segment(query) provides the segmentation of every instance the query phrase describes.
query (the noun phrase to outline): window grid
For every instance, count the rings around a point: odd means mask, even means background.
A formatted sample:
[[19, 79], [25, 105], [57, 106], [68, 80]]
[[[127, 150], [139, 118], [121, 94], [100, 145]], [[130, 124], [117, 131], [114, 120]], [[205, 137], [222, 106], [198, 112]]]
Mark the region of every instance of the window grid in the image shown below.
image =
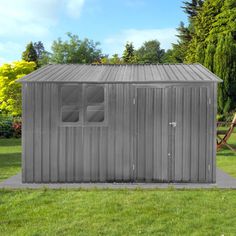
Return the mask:
[[[105, 105], [106, 101], [106, 93], [105, 86], [103, 85], [94, 85], [88, 84], [90, 85], [84, 84], [85, 85], [80, 84], [82, 85], [62, 85], [60, 91], [60, 96], [61, 100], [60, 105], [60, 120], [63, 126], [64, 125], [75, 126], [80, 125], [84, 125], [88, 126], [93, 125], [99, 126], [100, 125], [104, 125], [104, 124], [106, 120]], [[65, 94], [63, 96], [63, 88], [69, 86], [73, 87], [77, 90], [80, 95], [78, 97], [76, 104], [72, 104], [70, 101], [70, 105], [65, 105], [65, 101], [62, 101], [63, 97], [66, 97]], [[92, 98], [92, 102], [89, 102], [87, 96], [87, 88], [92, 86], [96, 87], [101, 90], [97, 93], [97, 96], [94, 92], [93, 95], [95, 94], [95, 99], [98, 95], [98, 100], [103, 102], [95, 102], [94, 98]], [[71, 115], [67, 122], [63, 118], [63, 113], [67, 113], [65, 112], [71, 112]], [[76, 117], [76, 111], [78, 114], [78, 120], [74, 117]], [[68, 100], [71, 101], [70, 99]]]

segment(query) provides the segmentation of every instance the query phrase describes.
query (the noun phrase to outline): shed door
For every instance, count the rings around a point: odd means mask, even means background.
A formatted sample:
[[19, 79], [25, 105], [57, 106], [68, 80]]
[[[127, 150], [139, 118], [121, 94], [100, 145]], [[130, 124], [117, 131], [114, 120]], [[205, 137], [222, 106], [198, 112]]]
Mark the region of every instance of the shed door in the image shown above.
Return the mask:
[[172, 144], [171, 140], [173, 139], [169, 123], [171, 122], [172, 110], [172, 99], [171, 88], [137, 88], [137, 116], [136, 137], [137, 143], [136, 152], [137, 150], [135, 166], [135, 179], [138, 181], [171, 181], [171, 159], [169, 155]]
[[187, 87], [175, 86], [177, 87], [155, 88], [137, 88], [137, 114], [136, 137], [137, 151], [135, 165], [135, 179], [138, 181], [190, 182], [206, 182], [208, 173], [208, 163], [207, 150], [209, 131], [208, 121], [209, 105], [209, 92], [207, 88], [198, 86], [192, 87]]

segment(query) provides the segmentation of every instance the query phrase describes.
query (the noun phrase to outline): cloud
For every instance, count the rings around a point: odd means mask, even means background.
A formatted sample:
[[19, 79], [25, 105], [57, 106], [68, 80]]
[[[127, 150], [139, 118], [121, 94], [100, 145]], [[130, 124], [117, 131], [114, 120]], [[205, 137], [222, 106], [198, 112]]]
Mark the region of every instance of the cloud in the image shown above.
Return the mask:
[[73, 18], [78, 19], [80, 16], [85, 1], [83, 0], [69, 0], [67, 3], [66, 7], [68, 15]]
[[141, 46], [145, 41], [156, 39], [161, 43], [161, 47], [165, 49], [167, 49], [171, 48], [171, 44], [175, 42], [176, 42], [177, 38], [176, 37], [177, 32], [176, 29], [171, 28], [168, 28], [164, 29], [140, 29], [142, 30], [134, 29], [128, 29], [124, 30], [119, 33], [106, 38], [103, 43], [105, 51], [111, 55], [115, 53], [119, 53], [121, 55], [122, 52], [127, 41], [128, 42], [132, 42], [135, 48], [137, 48]]
[[22, 51], [25, 49], [26, 44], [30, 41], [34, 41], [43, 40], [46, 49], [49, 49], [51, 43], [54, 36], [53, 33], [58, 27], [62, 20], [69, 17], [78, 18], [81, 13], [85, 0], [15, 0], [1, 0], [0, 15], [0, 53], [1, 61], [8, 61], [18, 59], [20, 59]]
[[23, 0], [19, 1], [15, 0], [10, 1], [8, 0], [1, 0], [1, 4], [0, 13], [1, 17], [0, 20], [1, 29], [0, 27], [0, 35], [3, 37], [15, 36], [16, 37], [23, 37], [28, 35], [36, 37], [41, 37], [46, 35], [50, 32], [49, 28], [55, 25], [57, 21], [56, 12], [57, 6], [56, 8], [57, 0], [39, 0], [41, 1], [33, 0]]
[[78, 18], [81, 12], [82, 8], [84, 4], [84, 0], [39, 0], [1, 0], [0, 16], [0, 36], [5, 37], [13, 36], [22, 37], [29, 36], [41, 38], [51, 34], [51, 28], [56, 26], [59, 22], [61, 17], [65, 14], [69, 17], [74, 17]]

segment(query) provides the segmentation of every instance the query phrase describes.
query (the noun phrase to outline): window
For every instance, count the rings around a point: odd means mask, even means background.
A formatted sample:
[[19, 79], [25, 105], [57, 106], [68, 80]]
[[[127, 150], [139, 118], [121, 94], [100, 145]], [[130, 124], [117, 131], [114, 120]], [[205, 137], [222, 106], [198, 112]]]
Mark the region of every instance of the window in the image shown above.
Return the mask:
[[81, 86], [78, 86], [69, 85], [61, 87], [61, 121], [67, 123], [72, 123], [79, 122], [80, 120], [81, 107], [82, 95], [82, 90]]
[[61, 98], [61, 122], [67, 124], [83, 124], [101, 123], [105, 121], [104, 102], [105, 98], [104, 87], [100, 85], [85, 85], [79, 84], [81, 85], [63, 85], [60, 90]]
[[87, 117], [87, 121], [90, 122], [103, 122], [104, 120], [104, 106], [87, 106], [86, 117]]
[[91, 85], [87, 86], [86, 90], [87, 102], [90, 103], [103, 103], [104, 101], [104, 88], [101, 86], [94, 85]]
[[102, 86], [94, 85], [90, 85], [86, 87], [86, 121], [89, 122], [103, 122], [104, 120], [104, 87]]

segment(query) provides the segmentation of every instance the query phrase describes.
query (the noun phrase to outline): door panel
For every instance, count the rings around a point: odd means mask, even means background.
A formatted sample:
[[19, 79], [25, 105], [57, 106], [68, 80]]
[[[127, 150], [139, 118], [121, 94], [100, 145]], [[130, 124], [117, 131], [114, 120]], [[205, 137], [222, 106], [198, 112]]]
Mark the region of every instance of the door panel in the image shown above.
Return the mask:
[[166, 88], [137, 88], [137, 147], [136, 172], [136, 181], [169, 181], [169, 171], [168, 150], [168, 139], [170, 138], [168, 128], [169, 117], [171, 111], [168, 107], [170, 90]]
[[173, 109], [172, 117], [176, 122], [176, 126], [173, 132], [174, 134], [174, 138], [172, 148], [172, 173], [174, 173], [173, 181], [180, 182], [205, 182], [206, 178], [206, 145], [208, 136], [207, 135], [207, 120], [208, 98], [209, 94], [208, 93], [207, 87], [173, 87], [173, 93], [174, 99], [172, 99], [175, 104], [175, 109]]

